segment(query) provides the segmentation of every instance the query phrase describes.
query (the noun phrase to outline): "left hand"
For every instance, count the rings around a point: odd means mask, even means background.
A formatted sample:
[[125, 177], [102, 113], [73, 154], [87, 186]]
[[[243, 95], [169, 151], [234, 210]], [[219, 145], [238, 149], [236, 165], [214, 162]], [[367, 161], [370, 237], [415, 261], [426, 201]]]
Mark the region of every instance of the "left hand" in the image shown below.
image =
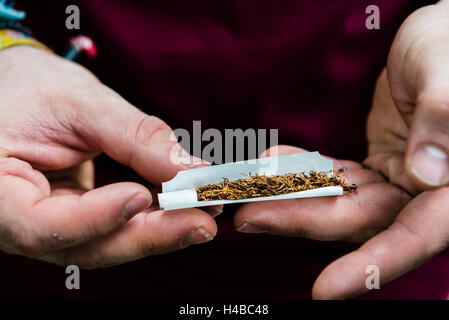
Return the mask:
[[380, 171], [391, 181], [413, 194], [447, 185], [449, 181], [449, 68], [448, 60], [449, 52], [449, 0], [444, 0], [435, 5], [423, 7], [408, 17], [399, 30], [390, 50], [387, 67], [379, 77], [372, 107], [368, 120], [367, 136], [369, 144], [369, 155], [364, 163], [371, 168]]
[[[390, 183], [374, 172], [352, 162], [334, 161], [337, 168], [343, 164], [349, 168], [344, 174], [348, 183], [357, 183], [360, 187], [356, 192], [339, 197], [274, 201], [246, 204], [235, 215], [235, 224], [240, 232], [265, 232], [277, 234], [303, 236], [314, 239], [327, 240], [369, 240], [357, 250], [339, 259], [328, 266], [316, 280], [312, 293], [314, 298], [348, 298], [368, 291], [365, 285], [367, 265], [375, 265], [379, 267], [381, 284], [392, 280], [425, 262], [446, 248], [449, 242], [449, 199], [449, 86], [449, 1], [445, 0], [435, 5], [422, 8], [413, 13], [404, 23], [398, 33], [391, 49], [387, 69], [379, 78], [368, 123], [369, 156], [364, 162], [369, 168], [382, 172]], [[291, 147], [282, 147], [280, 154], [300, 151]], [[411, 194], [418, 195], [411, 201]], [[384, 231], [373, 237], [378, 232], [389, 227]]]
[[[280, 200], [248, 203], [238, 209], [234, 218], [234, 223], [238, 231], [248, 233], [267, 233], [288, 236], [304, 237], [317, 240], [341, 240], [357, 242], [364, 242], [385, 229], [394, 222], [398, 214], [411, 199], [410, 195], [395, 185], [388, 183], [382, 175], [375, 171], [363, 168], [361, 164], [351, 161], [334, 159], [334, 169], [345, 169], [340, 174], [348, 184], [356, 183], [358, 187], [356, 191], [352, 193], [345, 192], [344, 196]], [[372, 264], [387, 263], [391, 257], [382, 257], [373, 260], [374, 252], [369, 257], [365, 255], [363, 248], [355, 252], [356, 258], [340, 263], [345, 257], [330, 265], [318, 279], [313, 290], [314, 298], [340, 298], [360, 294], [360, 285], [364, 287], [366, 275], [365, 270], [366, 266]], [[404, 247], [396, 243], [404, 236], [403, 241], [417, 240], [399, 225], [395, 228], [399, 232], [393, 234], [400, 238], [395, 240], [395, 245], [399, 250]], [[275, 151], [278, 155], [304, 152], [306, 150], [290, 146], [277, 146]], [[273, 148], [266, 151], [262, 156], [266, 157], [273, 153]], [[359, 279], [352, 279], [354, 274], [360, 275]], [[391, 244], [382, 239], [382, 243], [387, 246]]]
[[[334, 160], [334, 169], [347, 168], [341, 174], [349, 184], [355, 183], [359, 188], [353, 193], [346, 193], [342, 196], [336, 197], [311, 198], [269, 201], [248, 203], [238, 209], [233, 220], [237, 231], [248, 233], [265, 233], [288, 236], [304, 237], [317, 240], [339, 240], [359, 242], [366, 242], [357, 250], [346, 255], [330, 264], [318, 277], [312, 290], [312, 296], [316, 299], [339, 299], [353, 297], [368, 291], [365, 284], [367, 277], [366, 268], [371, 265], [376, 265], [380, 271], [380, 284], [388, 282], [415, 268], [446, 248], [449, 242], [449, 217], [447, 213], [449, 194], [449, 188], [441, 188], [433, 191], [423, 192], [413, 199], [409, 194], [399, 187], [389, 183], [377, 172], [363, 168], [360, 164], [350, 161]], [[306, 150], [289, 146], [279, 146], [278, 155], [302, 152]], [[272, 151], [270, 148], [263, 156], [269, 156]]]

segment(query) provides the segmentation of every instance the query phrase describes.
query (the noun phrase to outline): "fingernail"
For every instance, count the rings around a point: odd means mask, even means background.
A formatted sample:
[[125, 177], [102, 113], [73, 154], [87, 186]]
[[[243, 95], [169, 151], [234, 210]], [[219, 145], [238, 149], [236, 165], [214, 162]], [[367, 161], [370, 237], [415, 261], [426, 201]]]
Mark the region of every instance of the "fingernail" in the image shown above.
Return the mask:
[[236, 231], [244, 233], [265, 233], [266, 231], [255, 225], [248, 222], [245, 222], [244, 224], [237, 228], [236, 227]]
[[186, 247], [192, 245], [204, 243], [209, 241], [213, 239], [212, 235], [208, 232], [202, 228], [198, 228], [190, 233], [183, 241], [183, 246]]
[[420, 148], [413, 154], [412, 161], [412, 173], [420, 180], [424, 183], [430, 185], [437, 186], [445, 184], [449, 181], [449, 159], [447, 154], [441, 149], [432, 145], [427, 145]]
[[184, 162], [183, 166], [188, 169], [193, 168], [200, 166], [210, 165], [211, 164], [207, 161], [196, 157], [191, 156], [190, 159], [185, 162]]
[[189, 154], [184, 154], [178, 158], [177, 161], [182, 167], [188, 169], [193, 168], [199, 166], [209, 165], [211, 164], [207, 161], [197, 157], [193, 156]]
[[200, 158], [196, 157], [192, 155], [186, 151], [178, 144], [174, 145], [170, 153], [170, 160], [173, 164], [181, 167], [187, 169], [193, 168], [202, 165], [210, 165], [210, 163]]
[[128, 220], [136, 214], [143, 211], [144, 210], [148, 207], [149, 207], [152, 202], [151, 198], [148, 194], [140, 192], [136, 194], [125, 204], [123, 211], [123, 216]]

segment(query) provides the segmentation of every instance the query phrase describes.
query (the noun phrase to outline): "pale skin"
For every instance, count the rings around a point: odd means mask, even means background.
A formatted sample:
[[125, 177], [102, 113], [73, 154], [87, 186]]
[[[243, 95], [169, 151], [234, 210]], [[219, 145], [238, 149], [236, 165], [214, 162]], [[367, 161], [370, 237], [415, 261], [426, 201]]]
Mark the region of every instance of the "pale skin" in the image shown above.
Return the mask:
[[[367, 127], [369, 154], [363, 165], [349, 161], [334, 160], [335, 168], [347, 167], [343, 175], [349, 183], [359, 184], [357, 192], [334, 198], [322, 199], [304, 199], [246, 204], [235, 215], [235, 225], [239, 231], [256, 233], [261, 232], [290, 236], [298, 236], [322, 240], [344, 240], [365, 242], [359, 249], [336, 260], [324, 269], [313, 286], [312, 294], [315, 299], [342, 299], [356, 296], [368, 291], [365, 285], [367, 265], [377, 265], [380, 270], [381, 285], [415, 268], [447, 248], [449, 241], [449, 166], [448, 162], [449, 146], [449, 55], [449, 1], [442, 1], [436, 5], [425, 7], [415, 12], [404, 22], [395, 39], [390, 52], [387, 66], [378, 79]], [[279, 154], [303, 152], [303, 149], [289, 146], [279, 146]], [[265, 155], [274, 152], [269, 149]]]
[[0, 52], [0, 198], [0, 251], [17, 254], [65, 265], [74, 264], [84, 268], [104, 267], [131, 261], [148, 255], [165, 253], [208, 241], [215, 236], [217, 229], [213, 216], [222, 211], [220, 207], [209, 208], [209, 214], [199, 208], [165, 212], [152, 205], [152, 192], [142, 185], [129, 182], [118, 183], [94, 189], [94, 170], [92, 158], [102, 152], [124, 165], [131, 167], [155, 186], [174, 177], [177, 171], [203, 164], [186, 159], [176, 166], [170, 159], [171, 152], [180, 148], [170, 136], [172, 131], [162, 120], [145, 114], [103, 84], [86, 69], [46, 51], [26, 46], [16, 46]]
[[[143, 113], [105, 86], [87, 70], [45, 51], [25, 46], [18, 46], [0, 51], [0, 231], [0, 250], [65, 265], [74, 264], [86, 268], [104, 267], [131, 261], [148, 255], [164, 253], [211, 240], [218, 231], [213, 216], [220, 212], [222, 208], [212, 208], [209, 213], [196, 208], [164, 213], [153, 204], [150, 190], [136, 183], [119, 183], [94, 189], [93, 157], [102, 152], [119, 162], [130, 167], [156, 186], [190, 166], [174, 165], [168, 156], [176, 143], [169, 139], [172, 130], [161, 120]], [[281, 235], [298, 236], [321, 240], [344, 240], [365, 242], [360, 249], [343, 257], [329, 265], [318, 278], [313, 289], [313, 298], [348, 298], [365, 292], [365, 268], [372, 264], [379, 266], [382, 283], [388, 282], [421, 264], [446, 248], [449, 241], [449, 191], [445, 171], [435, 173], [434, 166], [418, 165], [413, 156], [421, 146], [430, 144], [439, 164], [444, 167], [444, 152], [449, 153], [449, 90], [449, 72], [446, 60], [449, 55], [449, 18], [448, 1], [416, 11], [403, 25], [394, 42], [386, 69], [379, 78], [368, 123], [369, 155], [364, 165], [346, 160], [335, 160], [335, 168], [347, 168], [343, 173], [348, 182], [360, 185], [357, 192], [333, 198], [289, 200], [247, 204], [239, 209], [235, 216], [235, 227], [242, 232], [264, 232]], [[279, 154], [305, 151], [297, 147], [279, 146]], [[428, 153], [419, 152], [421, 160]]]

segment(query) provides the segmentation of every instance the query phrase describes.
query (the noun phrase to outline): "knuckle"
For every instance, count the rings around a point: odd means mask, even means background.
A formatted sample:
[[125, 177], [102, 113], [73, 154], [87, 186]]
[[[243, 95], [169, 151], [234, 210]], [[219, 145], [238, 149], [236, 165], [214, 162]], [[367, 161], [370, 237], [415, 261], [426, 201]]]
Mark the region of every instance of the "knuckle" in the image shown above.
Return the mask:
[[167, 136], [172, 132], [171, 128], [162, 120], [154, 116], [146, 116], [141, 119], [135, 130], [135, 134], [134, 134], [136, 142], [146, 144], [156, 138], [160, 135]]
[[[165, 122], [155, 116], [151, 116], [145, 115], [138, 123], [136, 126], [130, 126], [129, 133], [128, 135], [131, 141], [133, 141], [135, 145], [145, 146], [162, 141], [166, 142], [171, 140], [173, 144], [177, 143], [177, 139], [171, 139], [172, 130]], [[129, 154], [126, 164], [132, 166], [136, 153], [135, 149]]]
[[415, 246], [420, 248], [422, 253], [428, 251], [428, 248], [429, 244], [425, 236], [420, 233], [413, 225], [411, 225], [405, 221], [400, 217], [400, 218], [396, 219], [395, 224], [391, 227], [393, 228], [400, 229], [401, 231], [409, 236], [409, 239], [413, 239], [414, 243]]
[[432, 131], [436, 130], [446, 132], [444, 133], [449, 133], [449, 126], [447, 120], [449, 117], [449, 100], [439, 100], [420, 98], [420, 101], [417, 103], [423, 107], [417, 109], [416, 117], [432, 125]]
[[32, 166], [28, 163], [19, 159], [12, 157], [8, 157], [10, 158], [0, 158], [0, 175], [14, 173], [22, 171], [25, 169], [32, 169]]

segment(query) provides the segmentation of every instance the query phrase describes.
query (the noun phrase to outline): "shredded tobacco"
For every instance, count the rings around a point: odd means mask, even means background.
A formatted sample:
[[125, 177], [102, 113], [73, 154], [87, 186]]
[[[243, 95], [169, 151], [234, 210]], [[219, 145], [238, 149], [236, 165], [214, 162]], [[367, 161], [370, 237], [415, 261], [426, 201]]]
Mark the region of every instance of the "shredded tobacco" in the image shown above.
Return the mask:
[[232, 182], [225, 178], [223, 182], [216, 184], [211, 184], [196, 188], [197, 196], [199, 201], [222, 200], [236, 200], [260, 197], [272, 196], [307, 190], [312, 189], [330, 186], [341, 186], [344, 191], [353, 192], [358, 186], [354, 184], [346, 184], [342, 178], [336, 174], [331, 177], [328, 176], [326, 172], [318, 172], [312, 171], [308, 174], [302, 173], [291, 173], [283, 175], [270, 176], [254, 174], [244, 175], [249, 178], [243, 178]]

